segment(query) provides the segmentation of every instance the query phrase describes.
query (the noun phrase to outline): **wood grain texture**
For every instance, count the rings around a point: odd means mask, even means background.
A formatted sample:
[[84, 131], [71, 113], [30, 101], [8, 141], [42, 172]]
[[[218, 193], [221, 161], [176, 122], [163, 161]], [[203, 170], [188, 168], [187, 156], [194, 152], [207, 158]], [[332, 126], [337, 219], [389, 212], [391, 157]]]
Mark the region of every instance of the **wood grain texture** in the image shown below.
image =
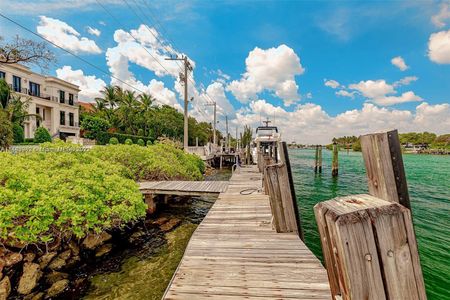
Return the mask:
[[344, 299], [426, 299], [425, 291], [418, 253], [409, 210], [398, 203], [389, 202], [379, 198], [364, 194], [337, 198], [317, 204], [314, 208], [322, 243], [322, 247], [333, 294]]
[[150, 181], [148, 182], [139, 182], [140, 190], [144, 195], [149, 194], [158, 195], [156, 194], [165, 195], [172, 195], [191, 196], [212, 195], [216, 195], [227, 190], [228, 185], [228, 181]]
[[[216, 202], [192, 236], [183, 258], [166, 291], [163, 299], [295, 299], [330, 299], [331, 295], [326, 272], [321, 264], [295, 233], [275, 233], [270, 224], [272, 216], [268, 196], [262, 193], [261, 176], [256, 166], [243, 167], [239, 173], [233, 174], [226, 192], [220, 194]], [[241, 195], [241, 190], [255, 188], [259, 191], [248, 195]]]
[[361, 146], [367, 173], [369, 194], [390, 202], [397, 202], [410, 209], [410, 203], [400, 146], [398, 138], [398, 132], [395, 130], [388, 132], [365, 135], [361, 136]]

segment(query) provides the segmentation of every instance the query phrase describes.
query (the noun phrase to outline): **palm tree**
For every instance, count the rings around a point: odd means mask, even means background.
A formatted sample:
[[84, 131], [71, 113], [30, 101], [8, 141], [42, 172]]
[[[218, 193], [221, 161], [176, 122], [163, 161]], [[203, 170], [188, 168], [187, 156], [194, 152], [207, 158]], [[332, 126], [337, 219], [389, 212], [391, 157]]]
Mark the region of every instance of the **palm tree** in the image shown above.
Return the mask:
[[28, 108], [31, 98], [29, 97], [24, 98], [19, 95], [17, 95], [13, 92], [11, 90], [7, 83], [2, 78], [0, 81], [0, 108], [5, 112], [8, 119], [13, 123], [17, 123], [22, 126], [23, 121], [31, 117], [36, 117], [37, 119], [41, 119], [41, 116], [36, 114], [28, 114]]

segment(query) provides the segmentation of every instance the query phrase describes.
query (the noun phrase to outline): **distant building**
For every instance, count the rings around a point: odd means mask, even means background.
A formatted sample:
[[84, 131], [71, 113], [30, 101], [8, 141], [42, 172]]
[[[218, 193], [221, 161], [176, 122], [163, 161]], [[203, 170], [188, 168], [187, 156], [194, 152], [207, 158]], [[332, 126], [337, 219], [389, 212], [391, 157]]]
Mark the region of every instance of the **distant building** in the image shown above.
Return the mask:
[[29, 68], [19, 64], [10, 64], [6, 65], [2, 64], [0, 67], [0, 78], [5, 79], [14, 93], [21, 96], [21, 100], [27, 97], [31, 99], [28, 109], [29, 114], [39, 115], [42, 118], [32, 117], [24, 121], [24, 128], [25, 138], [33, 138], [35, 130], [39, 127], [44, 127], [48, 129], [53, 138], [57, 137], [65, 140], [69, 136], [79, 137], [79, 114], [78, 97], [79, 87], [66, 81], [54, 77], [42, 75], [31, 71]]

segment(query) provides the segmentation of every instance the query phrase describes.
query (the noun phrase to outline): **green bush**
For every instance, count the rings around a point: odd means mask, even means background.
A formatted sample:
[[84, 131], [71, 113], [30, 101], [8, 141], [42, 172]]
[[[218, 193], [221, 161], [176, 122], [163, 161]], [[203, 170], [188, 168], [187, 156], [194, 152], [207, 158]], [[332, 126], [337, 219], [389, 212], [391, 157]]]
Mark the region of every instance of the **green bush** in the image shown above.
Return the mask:
[[138, 129], [137, 135], [140, 136], [144, 136], [144, 130], [142, 129]]
[[141, 146], [145, 146], [145, 143], [143, 139], [138, 139], [137, 144], [137, 145]]
[[120, 144], [119, 143], [119, 142], [117, 138], [115, 137], [111, 137], [109, 141], [109, 144], [114, 145]]
[[14, 143], [23, 143], [24, 141], [24, 131], [23, 127], [19, 124], [18, 123], [14, 123], [13, 126], [13, 137]]
[[39, 145], [41, 148], [46, 149], [70, 149], [68, 148], [74, 149], [81, 148], [82, 146], [78, 144], [75, 144], [71, 142], [67, 141], [67, 142], [62, 140], [58, 138], [57, 138], [50, 142], [46, 142]]
[[55, 152], [47, 153], [38, 152], [13, 155], [9, 153], [0, 153], [0, 242], [7, 245], [36, 243], [41, 245], [52, 241], [58, 237], [69, 238], [73, 235], [78, 238], [82, 238], [89, 232], [97, 232], [122, 226], [128, 222], [136, 220], [145, 215], [146, 206], [142, 200], [142, 196], [137, 185], [133, 180], [127, 179], [128, 173], [123, 167], [110, 161], [103, 161], [86, 152], [80, 153]]
[[96, 139], [98, 133], [103, 132], [109, 129], [110, 125], [108, 121], [99, 117], [92, 116], [90, 115], [85, 115], [80, 125], [81, 129], [84, 131], [83, 136], [89, 139]]
[[126, 139], [131, 139], [136, 144], [138, 139], [143, 139], [145, 143], [146, 142], [152, 139], [151, 138], [142, 136], [131, 135], [116, 133], [102, 132], [98, 132], [95, 138], [97, 142], [97, 144], [101, 145], [105, 145], [109, 144], [109, 140], [113, 137], [117, 138], [120, 144], [124, 143]]
[[95, 147], [87, 153], [103, 161], [112, 163], [117, 162], [127, 169], [129, 177], [137, 181], [146, 180], [200, 180], [203, 178], [204, 164], [202, 160], [197, 156], [186, 153], [182, 150], [169, 145], [162, 144], [159, 144], [147, 147], [141, 147], [137, 145], [109, 145], [105, 147]]
[[151, 146], [152, 145], [152, 141], [151, 140], [147, 140], [146, 144], [147, 146]]
[[12, 124], [9, 119], [7, 115], [4, 111], [0, 109], [0, 150], [8, 149], [11, 144], [12, 144], [13, 140], [13, 133]]
[[47, 129], [43, 127], [40, 127], [36, 129], [34, 138], [34, 142], [36, 143], [40, 143], [51, 142], [52, 140], [51, 136]]
[[125, 145], [132, 145], [133, 143], [134, 142], [130, 139], [126, 139], [124, 142]]

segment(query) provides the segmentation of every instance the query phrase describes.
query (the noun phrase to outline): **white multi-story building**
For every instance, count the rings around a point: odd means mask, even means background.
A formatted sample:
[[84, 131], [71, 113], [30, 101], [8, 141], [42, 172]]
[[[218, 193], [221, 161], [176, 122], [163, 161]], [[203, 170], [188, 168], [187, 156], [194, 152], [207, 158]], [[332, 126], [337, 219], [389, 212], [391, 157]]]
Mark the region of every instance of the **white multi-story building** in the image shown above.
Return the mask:
[[30, 99], [28, 110], [29, 114], [39, 115], [41, 118], [31, 117], [24, 121], [24, 126], [25, 138], [33, 138], [35, 130], [41, 126], [47, 128], [53, 138], [58, 138], [65, 139], [70, 136], [79, 137], [79, 112], [78, 97], [79, 87], [66, 81], [50, 76], [45, 76], [31, 71], [29, 68], [19, 64], [0, 64], [0, 78], [3, 78], [10, 86], [14, 94], [20, 95], [22, 99]]

